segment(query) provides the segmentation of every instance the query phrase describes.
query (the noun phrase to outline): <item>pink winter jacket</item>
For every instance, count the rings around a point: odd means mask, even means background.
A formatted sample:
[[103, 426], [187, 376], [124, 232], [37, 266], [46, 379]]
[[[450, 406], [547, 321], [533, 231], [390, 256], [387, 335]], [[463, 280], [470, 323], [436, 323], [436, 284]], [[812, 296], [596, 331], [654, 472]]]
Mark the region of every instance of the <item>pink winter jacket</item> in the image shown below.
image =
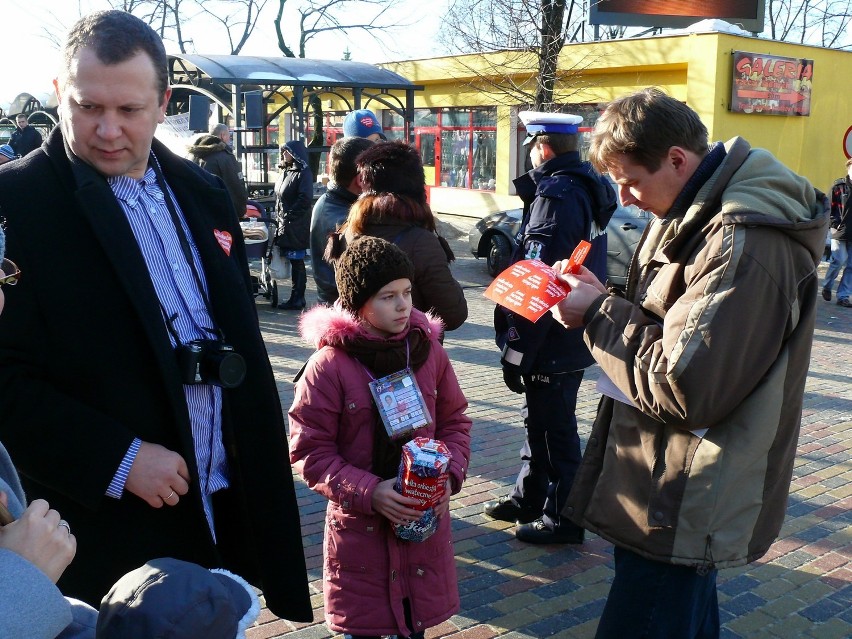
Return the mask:
[[[300, 328], [303, 338], [317, 348], [297, 385], [293, 404], [289, 411], [291, 462], [310, 488], [329, 498], [325, 528], [323, 584], [326, 623], [332, 630], [356, 635], [410, 635], [443, 622], [460, 609], [449, 516], [442, 517], [437, 533], [422, 543], [399, 541], [387, 519], [372, 510], [372, 493], [382, 479], [371, 472], [375, 414], [368, 384], [371, 380], [364, 366], [339, 347], [341, 338], [354, 332], [368, 335], [352, 315], [338, 307], [318, 306], [301, 317]], [[425, 332], [432, 341], [429, 357], [415, 375], [434, 423], [417, 431], [417, 435], [443, 440], [451, 450], [450, 477], [454, 494], [459, 491], [466, 476], [470, 453], [470, 419], [464, 415], [467, 404], [447, 355], [438, 340], [442, 328], [439, 321], [413, 309], [409, 326]], [[406, 626], [402, 600], [410, 599], [412, 628]], [[390, 339], [403, 339], [407, 332]]]

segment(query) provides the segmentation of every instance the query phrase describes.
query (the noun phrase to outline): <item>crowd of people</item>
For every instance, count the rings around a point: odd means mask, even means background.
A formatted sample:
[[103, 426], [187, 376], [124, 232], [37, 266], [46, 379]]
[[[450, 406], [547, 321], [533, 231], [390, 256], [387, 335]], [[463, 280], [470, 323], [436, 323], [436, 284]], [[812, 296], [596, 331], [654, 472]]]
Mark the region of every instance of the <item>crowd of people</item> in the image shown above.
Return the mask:
[[[453, 252], [437, 231], [418, 150], [403, 141], [387, 141], [376, 116], [364, 108], [350, 113], [329, 155], [330, 188], [312, 207], [314, 179], [302, 141], [282, 143], [274, 246], [292, 265], [292, 291], [280, 308], [297, 311], [300, 334], [315, 351], [300, 373], [286, 421], [258, 323], [240, 221], [248, 196], [224, 124], [194, 140], [189, 161], [171, 152], [153, 136], [170, 100], [164, 43], [146, 23], [120, 10], [84, 16], [69, 32], [55, 85], [61, 120], [45, 141], [29, 148], [26, 117], [9, 147], [0, 146], [0, 206], [6, 219], [0, 234], [0, 625], [14, 636], [41, 638], [242, 637], [259, 612], [258, 589], [271, 613], [297, 622], [313, 620], [292, 469], [327, 502], [322, 581], [326, 624], [349, 639], [418, 639], [460, 610], [449, 510], [471, 464], [471, 425], [464, 394], [442, 340], [468, 319], [464, 292], [452, 272]], [[595, 636], [602, 639], [630, 637], [711, 639], [720, 635], [716, 571], [754, 561], [766, 553], [782, 526], [793, 466], [820, 285], [817, 270], [829, 224], [834, 255], [821, 292], [826, 301], [843, 266], [837, 304], [851, 306], [847, 216], [850, 176], [838, 181], [829, 199], [770, 155], [740, 138], [714, 143], [694, 110], [654, 88], [610, 102], [593, 128], [588, 162], [579, 157], [578, 115], [522, 112], [531, 169], [514, 181], [525, 207], [514, 261], [542, 260], [571, 292], [537, 322], [495, 306], [495, 359], [508, 390], [525, 395], [525, 441], [516, 485], [505, 498], [484, 505], [487, 516], [516, 523], [515, 537], [529, 544], [583, 543], [587, 529], [614, 544], [615, 577]], [[606, 284], [606, 228], [618, 200], [604, 173], [613, 177], [621, 200], [655, 215], [633, 258], [625, 291]], [[601, 369], [601, 401], [585, 452], [581, 448], [574, 408], [584, 370], [594, 363]], [[75, 276], [55, 285], [55, 258], [70, 251]], [[306, 297], [308, 249], [320, 303], [309, 309]], [[584, 266], [569, 269], [569, 255], [581, 241], [590, 245]], [[408, 464], [420, 468], [416, 491], [406, 494]]]

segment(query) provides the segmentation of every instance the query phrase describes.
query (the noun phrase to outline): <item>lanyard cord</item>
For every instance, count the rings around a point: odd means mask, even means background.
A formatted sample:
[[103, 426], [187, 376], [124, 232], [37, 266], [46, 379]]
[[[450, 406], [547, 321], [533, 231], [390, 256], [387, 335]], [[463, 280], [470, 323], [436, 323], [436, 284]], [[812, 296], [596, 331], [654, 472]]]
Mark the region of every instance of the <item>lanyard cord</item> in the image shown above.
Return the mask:
[[[185, 259], [192, 273], [208, 314], [213, 324], [213, 328], [199, 327], [213, 334], [224, 341], [224, 335], [216, 322], [212, 311], [212, 307], [196, 267], [190, 245], [161, 170], [158, 160], [152, 150], [151, 155], [153, 159], [152, 166], [155, 173], [157, 183], [162, 192], [164, 200], [171, 217]], [[178, 344], [181, 344], [173, 324], [178, 315], [177, 313], [168, 316], [162, 304], [158, 299], [167, 328]]]

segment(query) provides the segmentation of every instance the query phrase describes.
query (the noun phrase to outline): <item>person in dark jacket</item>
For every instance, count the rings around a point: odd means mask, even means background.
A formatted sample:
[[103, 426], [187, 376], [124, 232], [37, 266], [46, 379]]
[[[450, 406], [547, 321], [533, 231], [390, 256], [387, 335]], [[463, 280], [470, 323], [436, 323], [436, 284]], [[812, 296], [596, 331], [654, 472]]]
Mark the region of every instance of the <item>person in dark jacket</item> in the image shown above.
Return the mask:
[[312, 273], [316, 284], [318, 300], [330, 304], [336, 301], [338, 297], [334, 269], [323, 257], [329, 235], [337, 230], [345, 222], [351, 206], [362, 192], [358, 179], [356, 159], [359, 154], [373, 145], [372, 141], [359, 137], [347, 137], [339, 140], [331, 147], [328, 158], [330, 181], [328, 189], [318, 200], [314, 206], [311, 218], [310, 241]]
[[345, 226], [341, 229], [342, 237], [333, 238], [326, 250], [326, 256], [332, 258], [338, 257], [347, 243], [362, 235], [378, 237], [396, 244], [409, 256], [415, 267], [412, 294], [414, 307], [424, 312], [432, 312], [440, 317], [447, 331], [460, 327], [466, 321], [468, 310], [463, 289], [450, 270], [450, 264], [455, 258], [446, 240], [437, 233], [436, 220], [426, 200], [424, 171], [418, 150], [402, 141], [378, 142], [358, 156], [359, 179], [364, 192], [352, 206]]
[[[30, 639], [94, 639], [97, 611], [90, 606], [63, 596], [55, 583], [74, 557], [77, 543], [68, 522], [44, 500], [36, 500], [28, 504], [24, 494], [19, 475], [2, 442], [0, 442], [0, 562], [0, 624], [4, 637], [26, 637]], [[5, 258], [5, 233], [0, 225], [0, 287], [15, 285], [21, 274], [15, 263]], [[0, 313], [5, 305], [4, 289], [0, 288]]]
[[305, 262], [306, 253], [309, 246], [309, 240], [314, 181], [309, 167], [307, 149], [301, 140], [292, 140], [281, 146], [281, 162], [279, 166], [282, 170], [275, 185], [276, 207], [278, 226], [275, 243], [283, 257], [289, 259], [291, 266], [292, 287], [289, 299], [279, 304], [278, 308], [286, 310], [302, 310], [306, 307], [305, 293], [307, 281]]
[[824, 300], [830, 301], [832, 297], [832, 288], [837, 275], [843, 270], [837, 292], [837, 304], [843, 307], [852, 308], [852, 254], [852, 221], [849, 217], [852, 191], [852, 159], [846, 161], [847, 175], [835, 181], [831, 189], [830, 212], [830, 222], [831, 252], [830, 263], [822, 285], [822, 296]]
[[[583, 543], [584, 530], [560, 514], [582, 457], [575, 413], [577, 396], [584, 370], [594, 362], [579, 330], [568, 330], [547, 314], [534, 323], [501, 307], [495, 310], [496, 341], [502, 352], [503, 377], [508, 389], [525, 395], [526, 442], [521, 454], [523, 462], [512, 493], [506, 498], [486, 504], [484, 513], [496, 519], [519, 522], [515, 537], [529, 543]], [[520, 241], [513, 260], [537, 259], [549, 264], [568, 258], [581, 240], [592, 244], [584, 264], [599, 277], [605, 278], [607, 252], [606, 227], [617, 205], [615, 193], [609, 183], [586, 162], [580, 161], [578, 127], [581, 116], [522, 111], [520, 116], [527, 129], [525, 144], [529, 146], [533, 169], [514, 180], [516, 189], [524, 204]]]
[[209, 133], [198, 136], [188, 148], [189, 158], [207, 171], [221, 178], [224, 183], [233, 204], [237, 217], [241, 218], [245, 216], [248, 195], [240, 163], [236, 158], [230, 143], [231, 136], [229, 127], [221, 122], [211, 127]]
[[[81, 19], [70, 30], [63, 54], [64, 65], [55, 84], [61, 118], [43, 147], [0, 169], [0, 207], [6, 220], [7, 247], [26, 276], [8, 290], [0, 337], [0, 438], [15, 462], [29, 497], [48, 501], [69, 522], [77, 539], [77, 556], [57, 584], [64, 593], [96, 605], [119, 577], [151, 559], [164, 556], [234, 571], [262, 590], [268, 607], [277, 616], [309, 622], [312, 616], [296, 498], [275, 379], [259, 327], [242, 232], [219, 180], [153, 139], [170, 98], [166, 53], [161, 39], [146, 23], [124, 11], [99, 11]], [[195, 366], [202, 361], [214, 364], [226, 345], [244, 360], [243, 377], [216, 378], [220, 367]], [[70, 252], [77, 276], [65, 277], [58, 288], [52, 261]], [[99, 108], [78, 109], [82, 95]], [[33, 224], [32, 211], [39, 211], [39, 224]]]
[[43, 141], [40, 133], [33, 127], [29, 125], [28, 118], [25, 114], [19, 114], [16, 119], [17, 127], [10, 137], [9, 144], [18, 156], [22, 157], [34, 150], [40, 147]]

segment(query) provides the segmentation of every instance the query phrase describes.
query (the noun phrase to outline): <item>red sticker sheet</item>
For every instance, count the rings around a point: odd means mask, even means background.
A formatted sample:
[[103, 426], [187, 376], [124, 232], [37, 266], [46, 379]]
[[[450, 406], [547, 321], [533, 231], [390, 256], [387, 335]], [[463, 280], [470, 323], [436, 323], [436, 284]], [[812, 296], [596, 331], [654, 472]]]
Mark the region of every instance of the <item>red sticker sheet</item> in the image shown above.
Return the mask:
[[487, 298], [533, 322], [537, 320], [553, 306], [566, 297], [568, 293], [567, 288], [557, 281], [554, 269], [537, 260], [522, 260], [512, 265], [497, 276], [484, 293]]
[[[538, 260], [523, 260], [513, 264], [497, 276], [486, 290], [484, 294], [487, 298], [533, 322], [537, 321], [542, 316], [552, 307], [567, 296], [569, 288], [557, 280], [556, 273], [553, 268]], [[574, 249], [565, 271], [576, 272], [582, 264], [591, 247], [590, 243], [583, 241]]]

